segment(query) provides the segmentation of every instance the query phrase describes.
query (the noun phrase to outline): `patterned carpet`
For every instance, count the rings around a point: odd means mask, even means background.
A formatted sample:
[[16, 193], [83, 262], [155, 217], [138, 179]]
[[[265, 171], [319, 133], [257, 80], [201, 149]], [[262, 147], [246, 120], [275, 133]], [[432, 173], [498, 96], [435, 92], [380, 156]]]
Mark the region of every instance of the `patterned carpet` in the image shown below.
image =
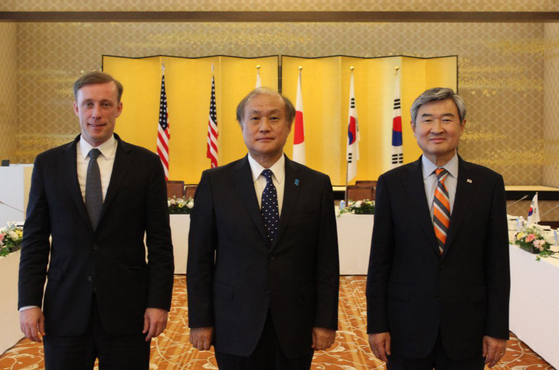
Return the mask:
[[[312, 369], [352, 370], [375, 369], [384, 369], [385, 367], [380, 361], [376, 361], [369, 348], [365, 330], [366, 315], [365, 286], [366, 277], [361, 276], [345, 276], [341, 278], [340, 295], [340, 316], [339, 329], [336, 342], [330, 350], [315, 353]], [[213, 352], [209, 351], [202, 352], [192, 349], [188, 341], [186, 295], [186, 276], [175, 276], [173, 304], [167, 329], [161, 336], [152, 342], [151, 370], [189, 369], [217, 369]], [[21, 370], [43, 369], [43, 347], [27, 340], [23, 340], [0, 357], [0, 369]], [[512, 336], [504, 360], [494, 368], [499, 369], [522, 370], [531, 369], [554, 369], [515, 337]]]

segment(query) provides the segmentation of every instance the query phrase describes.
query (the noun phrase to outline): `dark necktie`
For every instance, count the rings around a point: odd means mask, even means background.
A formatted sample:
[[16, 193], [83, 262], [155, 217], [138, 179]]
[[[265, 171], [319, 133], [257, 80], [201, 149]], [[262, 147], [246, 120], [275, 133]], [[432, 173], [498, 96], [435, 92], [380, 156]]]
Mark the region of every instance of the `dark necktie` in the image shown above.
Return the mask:
[[272, 243], [273, 243], [279, 224], [279, 216], [278, 205], [277, 192], [272, 180], [273, 172], [269, 169], [264, 169], [261, 174], [266, 178], [267, 183], [262, 195], [262, 200], [261, 211], [268, 239]]
[[98, 167], [97, 159], [101, 152], [97, 149], [90, 149], [89, 156], [90, 158], [87, 170], [85, 202], [86, 206], [93, 229], [95, 230], [97, 227], [103, 204], [103, 200], [101, 182], [99, 166]]
[[446, 240], [450, 224], [450, 205], [449, 194], [444, 182], [449, 172], [443, 168], [437, 168], [435, 171], [438, 181], [435, 193], [433, 207], [433, 217], [435, 233], [438, 243], [440, 253], [443, 254]]

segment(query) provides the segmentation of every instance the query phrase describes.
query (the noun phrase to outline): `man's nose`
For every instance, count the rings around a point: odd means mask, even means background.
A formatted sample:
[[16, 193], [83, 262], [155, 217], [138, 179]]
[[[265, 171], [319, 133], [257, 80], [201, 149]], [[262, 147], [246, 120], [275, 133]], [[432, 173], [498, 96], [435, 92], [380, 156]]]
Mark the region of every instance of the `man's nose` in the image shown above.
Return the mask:
[[268, 119], [269, 118], [263, 117], [260, 122], [259, 131], [263, 131], [266, 132], [270, 130], [270, 123]]
[[433, 123], [431, 131], [434, 133], [440, 133], [444, 130], [442, 128], [442, 124], [441, 120], [435, 119]]
[[92, 109], [92, 118], [99, 118], [101, 112], [100, 105], [96, 104], [95, 104]]

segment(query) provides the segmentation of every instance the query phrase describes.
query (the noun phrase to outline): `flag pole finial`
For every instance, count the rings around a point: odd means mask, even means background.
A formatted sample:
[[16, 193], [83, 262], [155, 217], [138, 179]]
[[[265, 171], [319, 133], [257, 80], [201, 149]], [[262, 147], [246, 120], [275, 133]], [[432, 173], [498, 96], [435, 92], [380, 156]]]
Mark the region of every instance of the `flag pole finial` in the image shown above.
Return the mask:
[[301, 71], [303, 68], [304, 67], [300, 66], [297, 68]]
[[353, 71], [354, 70], [354, 66], [350, 66], [350, 70]]
[[398, 66], [396, 66], [394, 67], [395, 71], [397, 71], [401, 68]]
[[260, 64], [256, 65], [256, 69], [258, 70], [262, 67], [259, 65]]

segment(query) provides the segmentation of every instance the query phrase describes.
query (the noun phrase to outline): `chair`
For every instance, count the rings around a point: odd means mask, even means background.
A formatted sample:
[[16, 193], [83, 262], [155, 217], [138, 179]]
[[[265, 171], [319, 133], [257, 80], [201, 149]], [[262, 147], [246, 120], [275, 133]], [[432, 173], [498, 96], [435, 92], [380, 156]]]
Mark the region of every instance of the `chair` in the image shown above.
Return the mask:
[[197, 185], [195, 184], [190, 184], [185, 186], [185, 195], [186, 199], [193, 198], [194, 198], [195, 193], [197, 188]]
[[359, 180], [361, 181], [356, 181], [355, 187], [356, 186], [362, 188], [372, 188], [372, 194], [371, 198], [368, 198], [366, 199], [375, 200], [376, 194], [376, 190], [377, 182], [379, 181], [371, 180]]
[[174, 196], [178, 198], [180, 198], [184, 196], [184, 181], [167, 181], [167, 196], [168, 198], [172, 198]]
[[357, 180], [355, 185], [361, 187], [376, 187], [377, 183], [377, 181], [371, 180], [359, 180], [358, 182]]
[[354, 201], [367, 199], [372, 200], [374, 199], [374, 188], [370, 187], [362, 187], [355, 185], [348, 185], [347, 188], [347, 192], [348, 200], [354, 200]]

